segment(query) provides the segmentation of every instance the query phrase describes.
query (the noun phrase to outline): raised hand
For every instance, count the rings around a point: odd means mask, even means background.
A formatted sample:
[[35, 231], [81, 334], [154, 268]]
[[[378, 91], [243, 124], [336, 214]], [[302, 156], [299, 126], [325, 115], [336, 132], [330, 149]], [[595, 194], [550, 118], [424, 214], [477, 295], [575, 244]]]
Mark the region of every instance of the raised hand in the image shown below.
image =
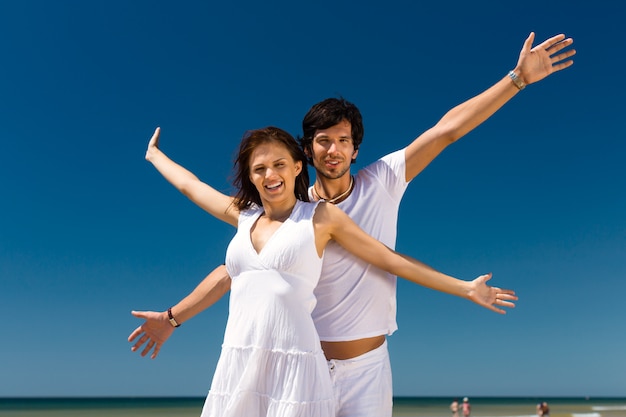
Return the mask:
[[522, 80], [527, 84], [531, 84], [540, 80], [555, 72], [565, 69], [573, 64], [573, 60], [569, 59], [576, 54], [576, 50], [572, 49], [559, 53], [564, 49], [573, 44], [573, 38], [566, 38], [564, 34], [560, 34], [550, 38], [535, 47], [532, 47], [535, 35], [532, 31], [526, 40], [521, 51], [516, 68]]
[[159, 142], [160, 131], [160, 127], [157, 127], [154, 133], [149, 142], [145, 158], [146, 160], [150, 161], [153, 153], [158, 150]]
[[174, 331], [174, 327], [170, 323], [168, 319], [167, 312], [139, 311], [131, 311], [132, 316], [146, 320], [143, 324], [134, 330], [129, 336], [128, 341], [132, 343], [138, 336], [139, 338], [131, 348], [133, 352], [137, 351], [145, 344], [144, 348], [141, 352], [141, 356], [144, 357], [152, 350], [151, 359], [155, 359], [160, 351], [161, 347]]
[[480, 276], [472, 281], [472, 285], [473, 289], [469, 292], [468, 298], [473, 302], [500, 314], [506, 314], [506, 311], [496, 306], [514, 308], [515, 304], [511, 302], [519, 299], [512, 290], [505, 290], [487, 285], [487, 281], [492, 278], [492, 274], [490, 273], [485, 275]]

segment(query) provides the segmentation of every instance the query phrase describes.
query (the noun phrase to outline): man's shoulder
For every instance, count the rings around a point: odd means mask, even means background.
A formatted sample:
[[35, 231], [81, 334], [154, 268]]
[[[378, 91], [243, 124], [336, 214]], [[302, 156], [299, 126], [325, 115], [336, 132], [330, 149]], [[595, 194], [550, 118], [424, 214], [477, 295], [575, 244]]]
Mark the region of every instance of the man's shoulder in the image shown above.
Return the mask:
[[357, 175], [362, 172], [366, 172], [370, 171], [375, 170], [380, 167], [389, 167], [400, 164], [405, 165], [405, 148], [400, 149], [382, 156], [376, 160], [368, 164], [361, 168], [357, 171]]

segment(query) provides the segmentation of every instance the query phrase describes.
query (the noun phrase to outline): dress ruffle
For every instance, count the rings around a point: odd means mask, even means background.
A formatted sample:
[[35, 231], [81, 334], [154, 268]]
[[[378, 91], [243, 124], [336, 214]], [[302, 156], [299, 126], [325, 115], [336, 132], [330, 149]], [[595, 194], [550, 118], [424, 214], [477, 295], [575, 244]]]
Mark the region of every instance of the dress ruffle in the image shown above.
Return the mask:
[[310, 352], [271, 350], [254, 347], [223, 347], [221, 356], [216, 369], [213, 385], [203, 408], [202, 417], [268, 417], [272, 416], [291, 417], [327, 417], [333, 415], [334, 406], [330, 386], [327, 365], [321, 351]]

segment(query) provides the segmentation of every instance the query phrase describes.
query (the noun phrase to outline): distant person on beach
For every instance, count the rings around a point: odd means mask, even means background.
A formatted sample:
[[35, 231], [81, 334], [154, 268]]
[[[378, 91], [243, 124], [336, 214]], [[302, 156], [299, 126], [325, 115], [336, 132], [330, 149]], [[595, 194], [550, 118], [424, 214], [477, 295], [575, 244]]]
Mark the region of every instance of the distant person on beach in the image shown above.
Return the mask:
[[[384, 157], [353, 174], [350, 166], [356, 159], [364, 131], [360, 112], [353, 104], [341, 99], [327, 99], [313, 106], [304, 117], [301, 144], [316, 172], [315, 184], [308, 191], [313, 201], [324, 200], [341, 208], [364, 230], [391, 248], [395, 247], [399, 203], [410, 181], [447, 147], [485, 121], [525, 87], [572, 65], [573, 49], [565, 51], [574, 41], [560, 34], [532, 48], [534, 32], [524, 42], [516, 67], [487, 90], [448, 111], [436, 125], [420, 135], [405, 148]], [[317, 302], [313, 317], [332, 376], [337, 399], [337, 417], [390, 417], [392, 412], [392, 379], [386, 336], [396, 331], [396, 277], [358, 259], [334, 243], [326, 249], [321, 278], [315, 291]], [[133, 312], [135, 316], [146, 321], [129, 336], [129, 341], [136, 341], [132, 349], [155, 359], [164, 343], [174, 331], [173, 323], [183, 323], [212, 305], [230, 289], [231, 281], [222, 265], [208, 275], [191, 293], [168, 311], [158, 312]], [[519, 119], [530, 119], [530, 114], [519, 115]]]
[[457, 399], [455, 398], [450, 405], [450, 409], [452, 414], [452, 417], [459, 417], [459, 412], [458, 414], [459, 408], [459, 404]]
[[232, 279], [228, 319], [220, 356], [201, 417], [335, 417], [335, 401], [330, 375], [311, 313], [316, 302], [313, 292], [321, 274], [324, 252], [328, 243], [334, 241], [350, 253], [381, 269], [406, 278], [415, 283], [470, 300], [484, 307], [497, 311], [496, 305], [514, 306], [510, 301], [516, 298], [511, 291], [487, 286], [490, 274], [480, 276], [472, 281], [462, 281], [439, 272], [407, 256], [399, 254], [365, 233], [340, 209], [333, 204], [319, 201], [309, 203], [308, 188], [307, 157], [293, 137], [281, 129], [270, 127], [249, 132], [242, 138], [235, 166], [234, 184], [237, 189], [235, 197], [225, 195], [201, 181], [192, 173], [166, 156], [158, 147], [160, 128], [156, 130], [149, 143], [146, 158], [174, 186], [211, 215], [238, 228], [228, 247], [226, 257], [226, 267]]
[[550, 413], [550, 411], [547, 401], [546, 403], [545, 401], [541, 403], [541, 416], [544, 417], [549, 417]]
[[463, 400], [462, 405], [461, 405], [463, 417], [470, 417], [471, 411], [471, 405], [467, 396]]

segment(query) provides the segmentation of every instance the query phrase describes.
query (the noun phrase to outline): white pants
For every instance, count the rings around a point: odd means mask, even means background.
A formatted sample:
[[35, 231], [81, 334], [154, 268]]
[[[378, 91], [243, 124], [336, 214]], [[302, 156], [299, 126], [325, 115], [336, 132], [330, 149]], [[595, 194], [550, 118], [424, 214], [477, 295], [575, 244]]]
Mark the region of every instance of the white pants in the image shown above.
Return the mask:
[[329, 371], [331, 376], [336, 403], [336, 417], [392, 417], [392, 376], [386, 340], [381, 346], [358, 357], [345, 360], [328, 360]]

